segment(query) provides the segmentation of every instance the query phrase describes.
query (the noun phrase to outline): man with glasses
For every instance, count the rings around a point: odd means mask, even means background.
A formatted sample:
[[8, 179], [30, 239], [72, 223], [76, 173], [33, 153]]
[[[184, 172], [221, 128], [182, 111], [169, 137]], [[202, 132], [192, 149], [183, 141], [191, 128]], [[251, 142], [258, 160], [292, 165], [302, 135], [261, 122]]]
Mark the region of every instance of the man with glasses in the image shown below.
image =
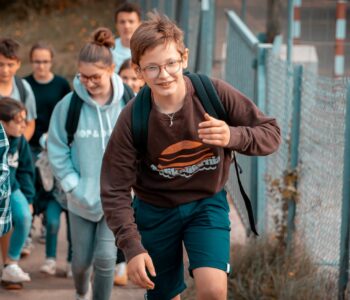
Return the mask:
[[[229, 172], [232, 150], [248, 155], [266, 155], [276, 151], [280, 142], [280, 131], [275, 119], [266, 116], [248, 99], [228, 84], [218, 79], [211, 79], [228, 116], [228, 123], [210, 116], [205, 110], [189, 78], [182, 74], [188, 63], [188, 51], [183, 44], [183, 32], [165, 16], [153, 14], [150, 19], [142, 24], [135, 32], [131, 40], [132, 61], [138, 76], [144, 80], [151, 91], [152, 98], [148, 124], [147, 149], [138, 149], [133, 134], [133, 106], [137, 102], [131, 101], [121, 113], [106, 150], [101, 171], [101, 191], [102, 203], [107, 221], [117, 240], [117, 244], [125, 253], [128, 263], [128, 274], [131, 281], [147, 290], [147, 299], [180, 299], [180, 294], [186, 287], [184, 282], [183, 243], [188, 254], [190, 275], [194, 277], [198, 299], [227, 299], [227, 275], [229, 271], [230, 233], [229, 209], [224, 188]], [[130, 192], [131, 187], [136, 194], [131, 206]]]

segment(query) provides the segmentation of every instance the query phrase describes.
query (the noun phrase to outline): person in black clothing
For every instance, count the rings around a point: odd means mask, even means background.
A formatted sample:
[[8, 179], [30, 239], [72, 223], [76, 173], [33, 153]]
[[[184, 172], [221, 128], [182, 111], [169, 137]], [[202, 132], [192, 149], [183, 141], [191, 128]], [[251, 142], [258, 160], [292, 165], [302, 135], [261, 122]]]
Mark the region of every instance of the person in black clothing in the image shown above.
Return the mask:
[[[53, 64], [54, 52], [51, 46], [43, 42], [40, 42], [33, 45], [30, 51], [29, 56], [32, 65], [33, 73], [29, 75], [25, 78], [32, 88], [35, 96], [37, 108], [37, 119], [35, 131], [30, 143], [34, 158], [38, 167], [39, 165], [39, 155], [43, 158], [47, 157], [46, 152], [46, 137], [52, 112], [56, 104], [71, 90], [68, 81], [62, 77], [55, 74], [51, 71]], [[40, 270], [45, 273], [52, 275], [56, 274], [56, 260], [57, 238], [60, 220], [60, 215], [63, 210], [66, 214], [68, 223], [68, 215], [64, 204], [57, 195], [56, 187], [46, 183], [48, 176], [41, 176], [37, 168], [36, 185], [37, 192], [34, 204], [34, 213], [37, 215], [44, 212], [44, 223], [46, 223], [46, 260]], [[70, 265], [71, 253], [69, 227], [67, 225], [67, 231], [69, 247], [67, 261], [67, 275], [71, 277]], [[53, 176], [51, 176], [51, 184], [53, 181]]]

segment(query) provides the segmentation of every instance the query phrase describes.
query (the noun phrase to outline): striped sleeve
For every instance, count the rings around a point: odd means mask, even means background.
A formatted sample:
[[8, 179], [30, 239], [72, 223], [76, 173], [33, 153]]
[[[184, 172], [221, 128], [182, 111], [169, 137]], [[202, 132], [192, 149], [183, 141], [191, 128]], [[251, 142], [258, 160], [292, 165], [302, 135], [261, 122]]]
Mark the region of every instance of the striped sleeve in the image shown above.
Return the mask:
[[7, 162], [7, 155], [9, 144], [3, 128], [0, 122], [0, 236], [1, 236], [8, 232], [11, 228], [11, 221], [12, 223], [11, 214], [10, 200], [9, 197], [10, 193], [9, 172], [9, 168]]

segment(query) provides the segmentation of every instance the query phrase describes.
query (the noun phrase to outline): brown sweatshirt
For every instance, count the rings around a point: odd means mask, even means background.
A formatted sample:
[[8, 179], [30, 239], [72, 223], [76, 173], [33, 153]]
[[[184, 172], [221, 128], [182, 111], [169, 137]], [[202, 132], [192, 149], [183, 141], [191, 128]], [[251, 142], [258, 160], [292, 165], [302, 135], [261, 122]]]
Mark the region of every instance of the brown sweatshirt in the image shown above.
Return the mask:
[[128, 261], [133, 257], [146, 251], [143, 247], [135, 222], [131, 202], [130, 190], [132, 188], [139, 199], [156, 206], [165, 207], [175, 207], [179, 205], [211, 196], [221, 190], [227, 180], [231, 161], [231, 150], [247, 155], [267, 155], [276, 151], [280, 143], [280, 130], [274, 118], [267, 117], [256, 107], [254, 103], [224, 81], [216, 79], [212, 79], [214, 85], [229, 117], [229, 123], [231, 135], [227, 149], [203, 144], [198, 136], [198, 124], [204, 120], [205, 111], [189, 79], [185, 76], [186, 88], [186, 94], [183, 107], [174, 114], [172, 127], [168, 115], [158, 112], [153, 104], [149, 119], [147, 153], [145, 158], [137, 162], [137, 151], [133, 145], [131, 118], [133, 100], [127, 105], [120, 115], [111, 137], [104, 155], [101, 176], [101, 195], [102, 203], [107, 222], [116, 237], [118, 247], [122, 249]]

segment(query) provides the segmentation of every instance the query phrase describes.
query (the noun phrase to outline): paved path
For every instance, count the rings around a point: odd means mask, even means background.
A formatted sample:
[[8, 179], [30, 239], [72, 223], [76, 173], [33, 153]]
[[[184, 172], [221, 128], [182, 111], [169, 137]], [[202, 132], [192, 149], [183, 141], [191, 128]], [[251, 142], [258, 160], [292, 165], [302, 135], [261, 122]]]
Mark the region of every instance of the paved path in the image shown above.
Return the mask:
[[[57, 262], [58, 266], [58, 271], [56, 276], [51, 276], [40, 273], [39, 269], [44, 260], [45, 245], [38, 243], [39, 230], [36, 230], [33, 238], [35, 247], [31, 255], [21, 260], [20, 265], [25, 271], [30, 273], [32, 281], [24, 285], [24, 289], [17, 291], [8, 291], [0, 287], [0, 300], [12, 299], [21, 300], [69, 300], [74, 299], [74, 289], [72, 279], [68, 279], [64, 277], [66, 250], [67, 244], [65, 234], [65, 221], [63, 213], [61, 219], [62, 226], [59, 233]], [[125, 287], [114, 287], [111, 299], [120, 300], [143, 300], [144, 290], [138, 288], [131, 284]], [[241, 224], [237, 215], [231, 205], [231, 211], [230, 215], [232, 231], [231, 232], [231, 240], [234, 244], [239, 243], [244, 243], [245, 239], [244, 229]], [[36, 228], [40, 228], [40, 223], [37, 217], [34, 224]]]
[[[40, 273], [39, 269], [44, 259], [45, 245], [39, 243], [38, 238], [39, 232], [35, 231], [34, 242], [35, 247], [31, 255], [21, 260], [20, 265], [25, 271], [30, 273], [32, 281], [24, 285], [24, 289], [17, 291], [8, 291], [0, 287], [0, 299], [3, 300], [7, 299], [26, 300], [69, 300], [74, 299], [75, 292], [73, 285], [73, 280], [65, 278], [64, 274], [65, 266], [66, 249], [67, 245], [65, 235], [65, 226], [62, 226], [59, 233], [58, 250], [58, 271], [56, 276], [51, 276]], [[114, 287], [111, 299], [126, 300], [142, 300], [143, 298], [144, 291], [130, 284], [124, 288], [118, 287]], [[64, 225], [65, 221], [63, 214], [60, 223]], [[38, 229], [39, 227], [39, 220], [36, 219], [35, 224]]]

